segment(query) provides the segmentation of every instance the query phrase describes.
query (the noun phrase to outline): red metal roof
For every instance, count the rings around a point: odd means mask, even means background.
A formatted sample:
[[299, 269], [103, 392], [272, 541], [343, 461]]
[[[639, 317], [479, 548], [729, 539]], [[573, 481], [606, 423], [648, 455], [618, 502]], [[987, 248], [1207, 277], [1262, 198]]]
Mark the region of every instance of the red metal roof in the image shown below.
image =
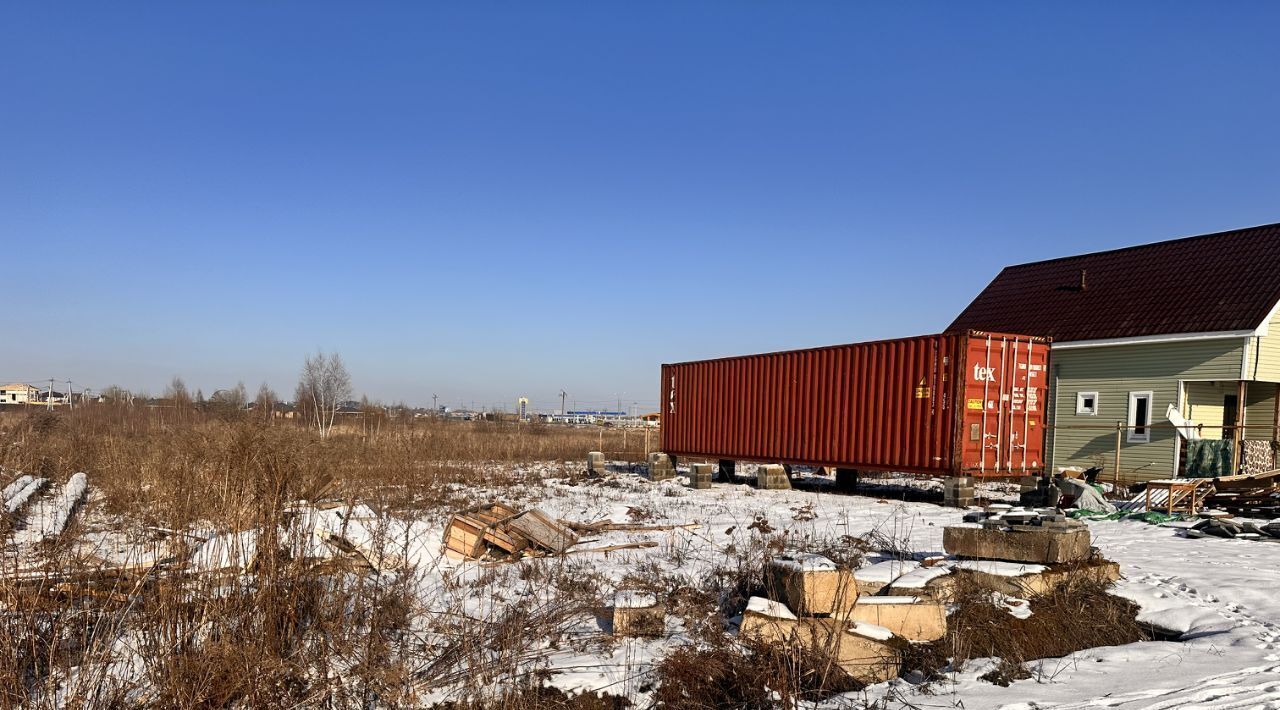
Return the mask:
[[1250, 330], [1260, 325], [1280, 299], [1280, 224], [1273, 224], [1006, 267], [946, 329], [950, 332], [973, 329], [1043, 335], [1060, 342], [1169, 334]]

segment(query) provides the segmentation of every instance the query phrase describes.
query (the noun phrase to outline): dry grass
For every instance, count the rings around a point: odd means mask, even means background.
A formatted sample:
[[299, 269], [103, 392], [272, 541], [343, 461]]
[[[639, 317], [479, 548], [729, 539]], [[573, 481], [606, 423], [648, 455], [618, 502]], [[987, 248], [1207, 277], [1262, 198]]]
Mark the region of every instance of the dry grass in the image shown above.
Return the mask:
[[1025, 619], [1017, 619], [992, 602], [991, 592], [971, 584], [957, 587], [953, 610], [948, 617], [948, 631], [944, 639], [928, 644], [913, 644], [904, 659], [903, 672], [917, 671], [929, 679], [937, 679], [947, 668], [956, 668], [973, 659], [989, 657], [1001, 659], [1001, 666], [983, 679], [1005, 685], [1012, 680], [1030, 677], [1023, 665], [1028, 661], [1062, 657], [1085, 649], [1126, 644], [1149, 639], [1147, 632], [1136, 620], [1138, 609], [1134, 603], [1108, 593], [1106, 585], [1086, 581], [1061, 587], [1052, 593], [1028, 598], [1033, 614]]
[[[225, 707], [398, 707], [417, 703], [433, 687], [481, 679], [511, 689], [508, 707], [598, 707], [587, 702], [532, 690], [524, 663], [573, 616], [595, 601], [595, 590], [559, 560], [533, 569], [563, 594], [556, 605], [522, 602], [489, 619], [474, 620], [458, 606], [414, 624], [415, 591], [410, 577], [327, 570], [283, 554], [263, 554], [248, 575], [194, 576], [82, 568], [74, 594], [55, 592], [55, 575], [15, 583], [8, 574], [0, 587], [0, 707], [135, 706], [162, 708]], [[579, 459], [600, 444], [600, 433], [592, 429], [426, 421], [384, 422], [363, 434], [322, 438], [289, 422], [267, 421], [237, 414], [161, 411], [102, 405], [53, 414], [6, 412], [0, 416], [0, 467], [63, 480], [73, 471], [89, 472], [98, 518], [117, 521], [122, 530], [261, 530], [260, 550], [296, 550], [300, 541], [275, 538], [290, 533], [290, 502], [323, 498], [359, 501], [402, 518], [441, 518], [449, 509], [466, 503], [467, 489], [541, 483], [532, 472], [490, 464]], [[137, 664], [134, 681], [121, 683], [112, 662], [127, 657]], [[430, 659], [415, 665], [404, 658]]]

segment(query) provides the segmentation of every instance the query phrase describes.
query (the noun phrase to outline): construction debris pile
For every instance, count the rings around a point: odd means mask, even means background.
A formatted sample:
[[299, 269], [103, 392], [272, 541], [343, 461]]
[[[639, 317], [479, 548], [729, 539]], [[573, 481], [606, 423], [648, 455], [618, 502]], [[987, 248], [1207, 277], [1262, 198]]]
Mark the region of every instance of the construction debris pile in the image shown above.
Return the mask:
[[1280, 518], [1280, 470], [1255, 475], [1224, 477], [1213, 479], [1213, 490], [1205, 501], [1206, 506], [1240, 516], [1264, 518]]
[[1032, 613], [1029, 600], [1074, 582], [1085, 581], [1107, 584], [1119, 578], [1119, 566], [1096, 556], [1087, 527], [1057, 511], [1020, 509], [997, 504], [980, 514], [981, 520], [943, 529], [946, 556], [920, 560], [884, 559], [855, 570], [842, 570], [828, 558], [811, 554], [774, 558], [766, 568], [766, 597], [752, 597], [744, 613], [739, 634], [770, 643], [786, 642], [828, 653], [850, 676], [864, 683], [879, 682], [897, 676], [906, 644], [936, 641], [947, 635], [947, 610], [961, 581], [992, 593], [992, 602], [1019, 619]]
[[468, 559], [497, 559], [514, 560], [522, 557], [600, 552], [605, 553], [619, 550], [656, 547], [659, 543], [649, 540], [585, 548], [578, 545], [587, 542], [581, 536], [620, 531], [629, 532], [651, 532], [698, 528], [697, 524], [679, 525], [651, 525], [636, 523], [616, 523], [608, 519], [586, 523], [553, 518], [543, 511], [536, 509], [517, 511], [501, 504], [491, 503], [466, 509], [451, 516], [445, 528], [444, 541], [446, 550]]

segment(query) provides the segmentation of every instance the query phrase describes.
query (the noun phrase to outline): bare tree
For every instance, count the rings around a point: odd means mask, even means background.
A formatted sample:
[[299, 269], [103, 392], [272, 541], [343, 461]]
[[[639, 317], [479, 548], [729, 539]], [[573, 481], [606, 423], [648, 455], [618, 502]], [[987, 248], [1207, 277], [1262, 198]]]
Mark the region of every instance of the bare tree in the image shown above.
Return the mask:
[[340, 356], [336, 352], [328, 355], [319, 350], [315, 355], [306, 357], [297, 387], [296, 398], [300, 405], [304, 403], [312, 423], [323, 437], [331, 432], [340, 403], [350, 398], [352, 391], [350, 376]]
[[166, 388], [163, 394], [164, 398], [170, 400], [173, 406], [180, 411], [191, 405], [191, 398], [189, 393], [182, 378], [178, 376], [174, 376], [171, 382]]
[[274, 415], [274, 409], [278, 398], [275, 392], [270, 388], [266, 382], [262, 382], [256, 396], [254, 406], [255, 414], [267, 422], [271, 422]]

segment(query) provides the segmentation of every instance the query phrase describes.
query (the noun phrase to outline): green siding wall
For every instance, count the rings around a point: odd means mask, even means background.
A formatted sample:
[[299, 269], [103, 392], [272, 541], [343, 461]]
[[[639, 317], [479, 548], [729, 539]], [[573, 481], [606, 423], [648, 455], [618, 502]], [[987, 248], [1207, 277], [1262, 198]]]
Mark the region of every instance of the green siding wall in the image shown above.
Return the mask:
[[[1221, 339], [1167, 343], [1125, 345], [1070, 349], [1056, 348], [1051, 352], [1055, 382], [1054, 424], [1050, 468], [1104, 466], [1103, 480], [1111, 480], [1115, 448], [1115, 425], [1118, 420], [1127, 423], [1129, 392], [1153, 391], [1151, 423], [1168, 425], [1165, 413], [1170, 404], [1176, 405], [1180, 380], [1236, 380], [1240, 378], [1245, 339]], [[1150, 443], [1127, 443], [1127, 436], [1122, 437], [1120, 474], [1123, 479], [1146, 480], [1171, 477], [1174, 473], [1175, 433], [1171, 428], [1152, 429]], [[1075, 415], [1076, 393], [1095, 390], [1099, 395], [1097, 416]], [[1072, 429], [1073, 426], [1107, 427], [1103, 429]]]
[[1249, 360], [1248, 373], [1250, 379], [1280, 383], [1280, 311], [1269, 323], [1267, 336], [1255, 339], [1251, 342], [1248, 356]]

